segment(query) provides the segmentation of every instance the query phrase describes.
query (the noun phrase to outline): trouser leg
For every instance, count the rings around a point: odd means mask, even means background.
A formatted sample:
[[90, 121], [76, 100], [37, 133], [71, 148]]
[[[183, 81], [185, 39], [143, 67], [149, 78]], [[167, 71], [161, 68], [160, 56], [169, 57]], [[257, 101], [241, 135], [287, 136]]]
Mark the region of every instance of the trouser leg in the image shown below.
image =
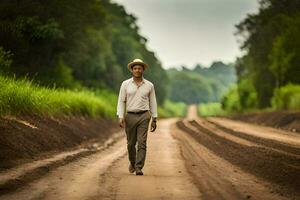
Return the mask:
[[146, 156], [147, 144], [147, 136], [150, 117], [148, 113], [146, 113], [142, 118], [141, 122], [137, 125], [137, 140], [138, 144], [137, 153], [136, 163], [136, 167], [142, 169], [144, 166]]
[[135, 166], [136, 160], [136, 145], [137, 139], [136, 124], [134, 123], [134, 119], [132, 116], [128, 115], [125, 118], [126, 125], [125, 128], [127, 139], [127, 143], [128, 157], [130, 162], [132, 166]]

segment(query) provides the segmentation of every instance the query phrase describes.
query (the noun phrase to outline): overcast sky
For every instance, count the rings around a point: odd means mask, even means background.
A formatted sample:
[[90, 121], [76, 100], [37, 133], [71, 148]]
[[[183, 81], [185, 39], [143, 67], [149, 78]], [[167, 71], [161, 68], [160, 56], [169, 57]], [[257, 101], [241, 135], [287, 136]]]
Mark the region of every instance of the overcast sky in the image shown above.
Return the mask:
[[161, 62], [164, 68], [177, 67], [184, 65], [191, 68], [197, 63], [208, 66], [214, 61], [219, 60], [226, 62], [233, 62], [240, 53], [239, 46], [237, 39], [234, 35], [235, 29], [234, 25], [239, 23], [245, 17], [247, 13], [257, 12], [258, 6], [257, 0], [113, 0], [125, 6], [128, 13], [135, 15], [138, 18], [137, 23], [140, 28], [140, 34], [148, 39], [147, 45], [150, 50], [155, 52], [156, 55]]

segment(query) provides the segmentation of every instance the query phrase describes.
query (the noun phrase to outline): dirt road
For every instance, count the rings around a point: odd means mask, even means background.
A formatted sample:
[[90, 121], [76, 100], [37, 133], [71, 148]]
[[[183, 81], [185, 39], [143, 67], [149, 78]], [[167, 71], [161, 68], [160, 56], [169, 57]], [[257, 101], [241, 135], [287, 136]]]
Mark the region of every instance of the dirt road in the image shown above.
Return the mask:
[[[300, 137], [296, 134], [285, 132], [278, 132], [274, 129], [259, 127], [259, 135], [256, 129], [247, 123], [247, 131], [242, 128], [245, 124], [218, 118], [212, 118], [207, 121], [196, 116], [194, 107], [189, 107], [189, 116], [185, 119], [166, 119], [158, 121], [158, 130], [154, 133], [149, 132], [148, 141], [146, 163], [143, 171], [145, 176], [137, 176], [128, 173], [128, 163], [125, 137], [112, 145], [105, 150], [54, 169], [44, 176], [24, 186], [13, 192], [0, 196], [0, 200], [23, 199], [82, 199], [127, 199], [131, 200], [152, 199], [209, 199], [271, 199], [300, 199], [300, 195], [297, 189], [299, 185], [300, 157]], [[266, 131], [267, 137], [262, 131]]]

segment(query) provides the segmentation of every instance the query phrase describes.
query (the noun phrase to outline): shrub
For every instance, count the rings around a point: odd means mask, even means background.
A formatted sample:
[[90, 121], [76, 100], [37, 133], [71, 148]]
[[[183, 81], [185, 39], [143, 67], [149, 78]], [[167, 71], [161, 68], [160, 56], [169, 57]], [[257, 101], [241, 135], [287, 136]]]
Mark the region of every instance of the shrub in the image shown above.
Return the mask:
[[300, 85], [290, 84], [289, 84], [275, 90], [274, 93], [274, 94], [271, 100], [272, 106], [272, 108], [276, 109], [280, 109], [299, 110], [300, 108]]

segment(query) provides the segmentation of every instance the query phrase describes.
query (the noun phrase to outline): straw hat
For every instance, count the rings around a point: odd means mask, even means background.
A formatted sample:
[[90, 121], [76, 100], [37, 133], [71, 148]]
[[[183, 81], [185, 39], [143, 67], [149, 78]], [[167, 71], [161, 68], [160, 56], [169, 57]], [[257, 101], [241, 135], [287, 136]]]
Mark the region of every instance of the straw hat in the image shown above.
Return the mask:
[[128, 63], [128, 68], [131, 72], [132, 70], [132, 66], [137, 65], [142, 65], [144, 68], [145, 71], [148, 67], [149, 66], [140, 59], [134, 59], [132, 62]]

